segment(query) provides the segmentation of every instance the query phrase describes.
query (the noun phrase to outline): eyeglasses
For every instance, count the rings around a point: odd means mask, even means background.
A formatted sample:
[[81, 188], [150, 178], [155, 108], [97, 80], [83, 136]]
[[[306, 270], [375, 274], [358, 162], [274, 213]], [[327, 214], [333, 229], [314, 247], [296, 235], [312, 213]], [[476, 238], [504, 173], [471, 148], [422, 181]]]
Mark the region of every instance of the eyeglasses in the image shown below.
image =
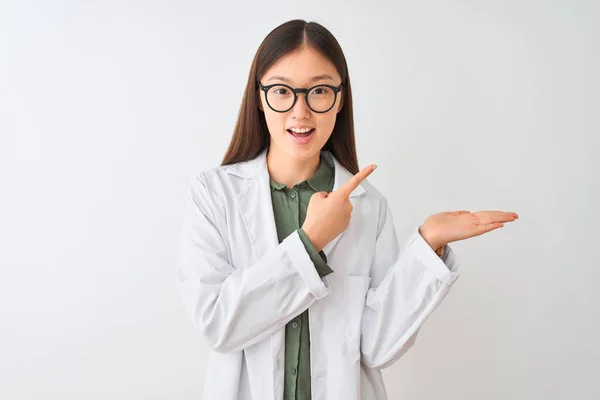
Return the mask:
[[316, 113], [324, 113], [330, 110], [334, 105], [337, 98], [337, 94], [341, 91], [342, 83], [337, 87], [330, 85], [322, 84], [307, 88], [293, 88], [284, 84], [275, 84], [263, 86], [259, 80], [258, 84], [261, 90], [265, 92], [265, 96], [267, 103], [272, 110], [281, 113], [286, 112], [293, 108], [297, 100], [297, 93], [305, 93], [305, 100], [309, 108]]

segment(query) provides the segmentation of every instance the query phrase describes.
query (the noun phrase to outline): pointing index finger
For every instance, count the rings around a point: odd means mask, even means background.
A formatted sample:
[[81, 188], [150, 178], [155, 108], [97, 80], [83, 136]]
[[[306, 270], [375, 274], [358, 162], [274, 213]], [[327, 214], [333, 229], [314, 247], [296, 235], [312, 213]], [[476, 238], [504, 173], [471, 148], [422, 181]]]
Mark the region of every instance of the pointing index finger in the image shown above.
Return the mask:
[[372, 164], [360, 171], [356, 174], [351, 177], [346, 183], [337, 190], [337, 192], [346, 197], [350, 197], [348, 196], [376, 169], [376, 165]]

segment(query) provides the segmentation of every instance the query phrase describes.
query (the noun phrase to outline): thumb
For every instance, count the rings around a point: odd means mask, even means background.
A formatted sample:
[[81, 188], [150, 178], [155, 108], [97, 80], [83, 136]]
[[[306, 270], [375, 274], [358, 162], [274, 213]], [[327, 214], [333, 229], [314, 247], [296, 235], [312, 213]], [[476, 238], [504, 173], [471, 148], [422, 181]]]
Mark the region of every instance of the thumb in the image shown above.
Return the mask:
[[459, 215], [472, 213], [470, 211], [464, 210], [458, 210], [460, 211], [455, 211], [450, 214], [455, 215]]

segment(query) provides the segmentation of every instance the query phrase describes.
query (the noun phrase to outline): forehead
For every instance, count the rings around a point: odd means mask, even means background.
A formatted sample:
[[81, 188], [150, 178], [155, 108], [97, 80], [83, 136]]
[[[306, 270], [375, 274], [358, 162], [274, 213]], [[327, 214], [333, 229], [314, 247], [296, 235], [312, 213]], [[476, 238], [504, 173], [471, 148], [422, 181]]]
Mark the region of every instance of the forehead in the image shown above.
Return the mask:
[[[307, 46], [299, 50], [283, 57], [265, 73], [262, 80], [265, 83], [282, 82], [299, 85], [307, 85], [316, 81], [325, 82], [332, 84], [338, 84], [341, 80], [340, 76], [335, 67], [329, 60], [318, 52]], [[328, 80], [327, 76], [333, 78]]]

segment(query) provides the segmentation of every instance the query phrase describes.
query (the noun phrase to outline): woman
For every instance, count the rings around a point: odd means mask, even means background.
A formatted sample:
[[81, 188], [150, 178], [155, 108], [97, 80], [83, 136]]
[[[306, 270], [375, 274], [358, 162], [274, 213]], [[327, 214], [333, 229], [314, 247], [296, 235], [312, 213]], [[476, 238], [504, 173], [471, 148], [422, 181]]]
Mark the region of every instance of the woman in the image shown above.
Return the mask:
[[265, 38], [254, 58], [234, 134], [221, 166], [204, 172], [190, 181], [189, 200], [180, 255], [180, 281], [184, 302], [190, 316], [212, 347], [204, 391], [204, 399], [236, 400], [316, 399], [320, 400], [387, 399], [381, 369], [390, 366], [411, 347], [422, 324], [443, 299], [458, 276], [458, 264], [448, 243], [480, 235], [517, 218], [517, 214], [495, 211], [471, 213], [467, 211], [438, 213], [426, 219], [400, 247], [396, 236], [392, 214], [384, 196], [365, 179], [376, 167], [371, 165], [359, 172], [354, 139], [351, 86], [344, 53], [330, 32], [317, 23], [294, 20], [277, 27]]

